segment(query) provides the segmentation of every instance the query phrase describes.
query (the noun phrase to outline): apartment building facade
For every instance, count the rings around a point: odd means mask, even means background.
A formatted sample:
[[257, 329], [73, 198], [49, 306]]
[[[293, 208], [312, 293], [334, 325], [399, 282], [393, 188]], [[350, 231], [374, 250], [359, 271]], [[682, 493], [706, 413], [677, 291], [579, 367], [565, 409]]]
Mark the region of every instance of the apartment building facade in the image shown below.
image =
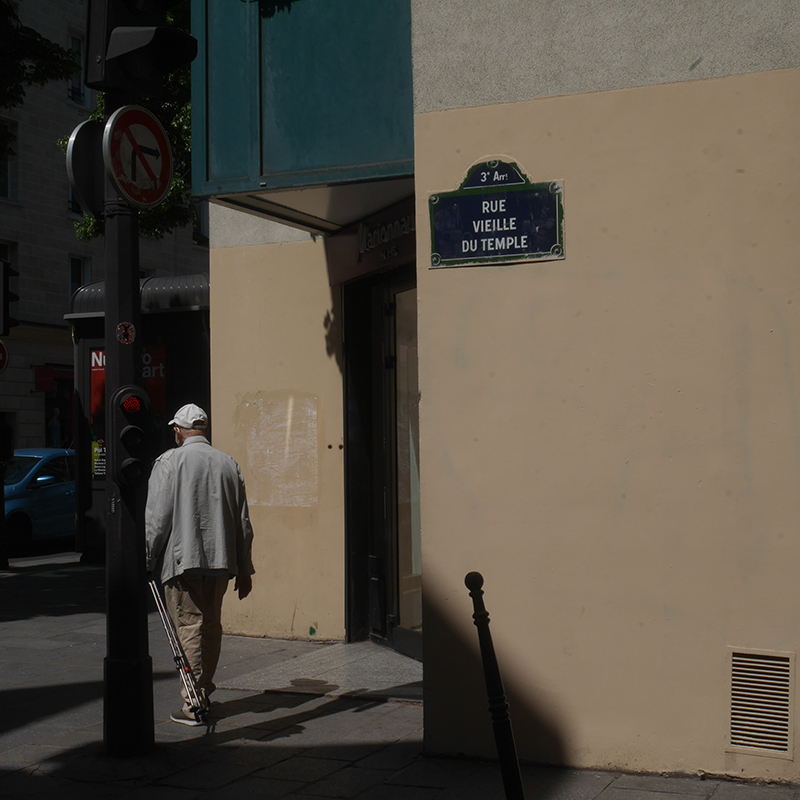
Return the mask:
[[[73, 406], [73, 349], [69, 326], [64, 320], [73, 293], [84, 284], [104, 278], [105, 269], [102, 237], [88, 242], [77, 240], [74, 227], [83, 215], [70, 191], [64, 153], [56, 142], [89, 117], [96, 101], [95, 93], [84, 86], [80, 71], [70, 80], [27, 89], [24, 105], [13, 109], [0, 109], [0, 115], [11, 125], [16, 141], [5, 180], [0, 183], [0, 257], [8, 260], [19, 276], [11, 280], [11, 289], [20, 299], [12, 304], [11, 315], [20, 322], [2, 341], [6, 355], [0, 378], [0, 409], [15, 432], [15, 447], [68, 446], [74, 445]], [[15, 7], [21, 22], [75, 54], [82, 65], [86, 26], [87, 3], [81, 0], [21, 0]], [[195, 244], [191, 227], [155, 240], [141, 239], [140, 262], [142, 277], [208, 273], [208, 248]]]

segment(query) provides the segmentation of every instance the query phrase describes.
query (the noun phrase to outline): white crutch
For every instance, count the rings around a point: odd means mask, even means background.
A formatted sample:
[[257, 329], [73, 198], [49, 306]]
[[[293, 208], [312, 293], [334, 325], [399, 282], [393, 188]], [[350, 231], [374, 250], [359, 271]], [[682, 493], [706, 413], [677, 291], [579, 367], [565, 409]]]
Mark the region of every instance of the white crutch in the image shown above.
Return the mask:
[[190, 710], [198, 722], [206, 723], [206, 711], [203, 706], [194, 675], [181, 646], [174, 626], [165, 606], [155, 580], [151, 579], [149, 583], [172, 651], [175, 664], [191, 706]]

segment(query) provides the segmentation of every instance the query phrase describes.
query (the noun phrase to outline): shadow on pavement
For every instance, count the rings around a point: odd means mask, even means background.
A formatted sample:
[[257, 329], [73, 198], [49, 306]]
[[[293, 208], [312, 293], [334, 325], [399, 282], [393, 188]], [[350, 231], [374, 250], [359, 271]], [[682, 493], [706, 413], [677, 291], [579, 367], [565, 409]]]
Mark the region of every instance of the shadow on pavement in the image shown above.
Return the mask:
[[70, 709], [101, 699], [103, 695], [103, 681], [92, 681], [90, 682], [8, 689], [0, 692], [0, 705], [4, 712], [0, 717], [0, 734], [28, 725], [33, 722], [61, 714]]
[[[405, 704], [343, 696], [332, 698], [269, 691], [224, 701], [214, 707], [214, 721], [208, 729], [165, 724], [156, 726], [160, 739], [151, 753], [133, 758], [106, 758], [98, 731], [95, 740], [59, 750], [49, 746], [47, 755], [21, 747], [14, 763], [14, 752], [7, 753], [0, 775], [0, 796], [38, 796], [94, 798], [123, 795], [131, 800], [164, 796], [208, 798], [212, 800], [306, 796], [348, 797], [374, 800], [397, 797], [433, 800], [449, 798], [499, 800], [504, 797], [498, 765], [475, 760], [426, 758], [422, 754], [419, 707], [415, 711]], [[562, 784], [558, 771], [524, 771], [527, 796], [547, 798]], [[392, 715], [407, 716], [416, 712], [418, 723], [391, 724]]]
[[[481, 752], [492, 758], [494, 747], [476, 638], [463, 636], [465, 625], [455, 625], [444, 611], [429, 601], [426, 618], [427, 634], [442, 638], [438, 656], [447, 660], [439, 675], [450, 675], [444, 686], [426, 686], [426, 710], [430, 702], [451, 730], [464, 730], [463, 749], [443, 753], [435, 731], [426, 734], [427, 752], [471, 758], [423, 758], [420, 704], [389, 701], [366, 690], [332, 697], [326, 694], [339, 688], [324, 681], [299, 676], [281, 691], [221, 690], [213, 724], [208, 730], [187, 728], [168, 722], [166, 691], [155, 707], [157, 748], [144, 758], [110, 759], [103, 755], [101, 650], [105, 592], [103, 567], [80, 564], [74, 553], [38, 561], [35, 557], [12, 562], [12, 570], [0, 572], [0, 624], [28, 639], [26, 653], [31, 662], [46, 663], [34, 689], [26, 679], [1, 691], [5, 748], [0, 757], [0, 797], [43, 792], [55, 787], [49, 796], [90, 798], [125, 793], [133, 800], [159, 787], [191, 789], [191, 797], [227, 797], [279, 797], [314, 786], [313, 795], [388, 798], [377, 790], [383, 785], [415, 787], [414, 798], [474, 797], [483, 800], [504, 796], [497, 766], [475, 758]], [[560, 723], [539, 704], [537, 690], [506, 681], [514, 727], [524, 758], [551, 764], [565, 763], [565, 747]], [[548, 798], [563, 789], [559, 770], [523, 769], [528, 784], [535, 781], [537, 797]], [[38, 624], [59, 642], [60, 650], [36, 651]], [[87, 619], [72, 627], [58, 618], [86, 613]], [[157, 681], [175, 681], [174, 670], [154, 673]], [[387, 723], [405, 718], [405, 733]], [[453, 787], [464, 783], [469, 792], [449, 795]], [[48, 626], [35, 620], [49, 617], [58, 620]], [[364, 792], [341, 788], [351, 782]]]
[[[22, 687], [0, 690], [0, 707], [3, 711], [0, 715], [0, 735], [23, 728], [40, 721], [63, 716], [83, 706], [103, 701], [104, 685], [102, 680], [91, 681]], [[153, 683], [174, 680], [174, 672], [154, 672]], [[98, 719], [102, 719], [102, 708], [98, 714], [94, 712]], [[68, 720], [64, 719], [61, 724], [68, 726]]]
[[63, 561], [55, 560], [57, 556], [52, 557], [45, 563], [36, 563], [36, 558], [12, 559], [10, 569], [0, 572], [0, 622], [25, 619], [41, 616], [55, 616], [88, 613], [105, 614], [105, 588], [103, 567], [81, 565], [69, 554], [64, 554]]
[[[291, 715], [269, 718], [277, 710], [298, 708], [311, 702], [316, 696], [304, 694], [298, 695], [283, 692], [266, 691], [261, 693], [213, 705], [209, 718], [208, 736], [219, 737], [217, 741], [226, 741], [241, 738], [248, 729], [258, 734], [255, 738], [260, 739], [267, 733], [272, 732], [271, 740], [288, 738], [304, 730], [303, 723], [346, 712], [361, 713], [385, 704], [385, 699], [365, 699], [346, 695], [333, 698], [322, 698], [323, 702], [310, 708]], [[255, 715], [255, 719], [244, 727], [229, 731], [217, 731], [220, 721], [242, 715]]]

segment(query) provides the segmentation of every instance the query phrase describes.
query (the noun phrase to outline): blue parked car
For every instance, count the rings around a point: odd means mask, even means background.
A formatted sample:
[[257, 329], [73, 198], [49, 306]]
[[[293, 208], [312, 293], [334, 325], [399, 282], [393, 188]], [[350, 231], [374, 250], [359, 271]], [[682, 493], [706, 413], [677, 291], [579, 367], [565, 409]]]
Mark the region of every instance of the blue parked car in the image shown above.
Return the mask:
[[12, 551], [26, 547], [34, 540], [74, 535], [76, 510], [75, 485], [75, 455], [73, 450], [63, 449], [38, 448], [15, 450], [13, 458], [6, 463], [4, 478], [5, 510], [7, 544]]

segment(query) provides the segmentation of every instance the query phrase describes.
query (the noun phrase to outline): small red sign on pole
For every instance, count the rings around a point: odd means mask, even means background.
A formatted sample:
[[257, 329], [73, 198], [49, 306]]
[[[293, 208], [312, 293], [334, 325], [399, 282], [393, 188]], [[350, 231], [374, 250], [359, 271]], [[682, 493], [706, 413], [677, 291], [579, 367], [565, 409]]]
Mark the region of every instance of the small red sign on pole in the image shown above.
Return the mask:
[[160, 122], [152, 113], [141, 107], [128, 105], [119, 109], [107, 120], [103, 138], [103, 158], [106, 170], [113, 178], [124, 198], [133, 205], [140, 207], [152, 207], [162, 202], [170, 188], [173, 170], [173, 159], [168, 138]]
[[4, 371], [7, 365], [8, 361], [8, 351], [4, 343], [0, 340], [0, 375]]

